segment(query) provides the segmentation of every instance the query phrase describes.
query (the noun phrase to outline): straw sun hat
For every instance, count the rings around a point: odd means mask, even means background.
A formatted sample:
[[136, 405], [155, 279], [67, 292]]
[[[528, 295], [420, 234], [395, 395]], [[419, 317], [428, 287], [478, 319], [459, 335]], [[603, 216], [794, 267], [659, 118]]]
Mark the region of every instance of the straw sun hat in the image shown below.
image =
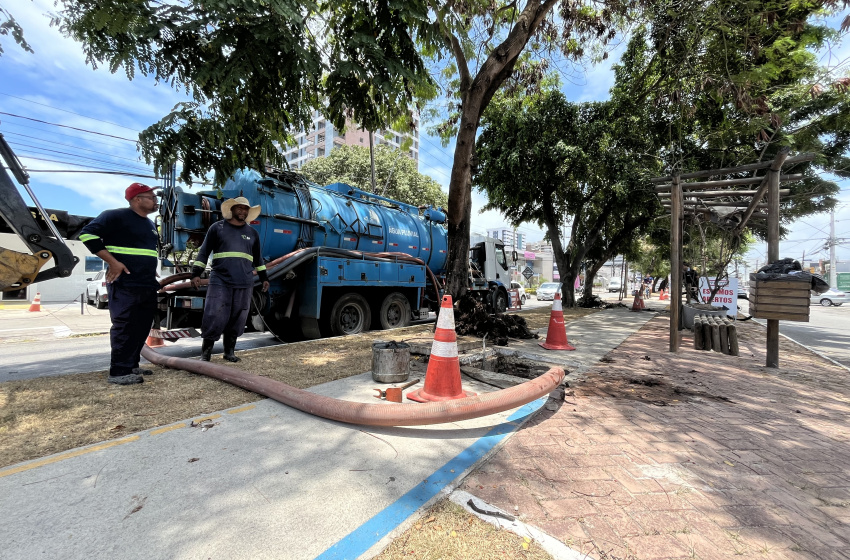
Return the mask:
[[229, 199], [223, 202], [221, 208], [222, 215], [224, 219], [228, 220], [232, 218], [232, 207], [235, 205], [242, 205], [250, 207], [246, 222], [254, 221], [261, 213], [261, 205], [251, 206], [249, 201], [244, 197], [236, 197], [238, 198]]

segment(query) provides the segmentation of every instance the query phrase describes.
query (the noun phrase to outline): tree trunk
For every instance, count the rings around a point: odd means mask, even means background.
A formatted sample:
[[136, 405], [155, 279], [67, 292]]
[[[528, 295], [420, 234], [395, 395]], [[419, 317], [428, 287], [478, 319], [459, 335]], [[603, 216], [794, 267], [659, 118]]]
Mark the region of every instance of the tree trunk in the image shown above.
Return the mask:
[[477, 104], [465, 103], [463, 109], [460, 126], [457, 138], [449, 189], [448, 206], [448, 236], [447, 281], [446, 290], [456, 301], [466, 293], [468, 286], [468, 275], [469, 271], [468, 256], [470, 244], [471, 209], [471, 170], [475, 147], [475, 137], [480, 118]]
[[446, 265], [447, 275], [446, 291], [456, 300], [466, 293], [468, 286], [468, 259], [471, 218], [471, 171], [475, 148], [475, 141], [481, 115], [505, 80], [510, 77], [519, 56], [550, 10], [557, 4], [559, 0], [530, 0], [520, 14], [504, 41], [492, 51], [474, 78], [470, 75], [465, 54], [457, 37], [444, 30], [446, 44], [456, 58], [461, 83], [460, 90], [462, 109], [449, 187], [448, 210], [448, 256]]
[[593, 283], [598, 272], [604, 264], [607, 259], [593, 262], [592, 266], [586, 268], [585, 275], [585, 282], [583, 296], [587, 302], [593, 297]]

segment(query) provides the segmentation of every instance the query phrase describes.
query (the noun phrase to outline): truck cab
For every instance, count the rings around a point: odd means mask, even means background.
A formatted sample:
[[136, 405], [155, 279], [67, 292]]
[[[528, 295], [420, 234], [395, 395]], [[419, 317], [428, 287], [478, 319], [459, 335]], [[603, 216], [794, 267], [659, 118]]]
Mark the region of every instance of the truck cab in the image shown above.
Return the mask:
[[469, 253], [469, 289], [472, 294], [497, 313], [505, 312], [509, 304], [508, 287], [510, 283], [510, 273], [508, 261], [503, 242], [497, 238], [478, 236], [473, 236], [472, 243]]

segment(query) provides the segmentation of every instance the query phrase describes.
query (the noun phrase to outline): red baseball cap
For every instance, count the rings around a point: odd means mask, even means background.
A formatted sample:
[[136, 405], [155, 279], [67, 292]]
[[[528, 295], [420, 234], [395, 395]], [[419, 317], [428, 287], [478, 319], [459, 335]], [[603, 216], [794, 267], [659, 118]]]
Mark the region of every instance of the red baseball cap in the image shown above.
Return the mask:
[[145, 185], [141, 183], [132, 183], [125, 191], [125, 199], [129, 201], [138, 195], [147, 192], [153, 191], [158, 189], [161, 187], [152, 187]]

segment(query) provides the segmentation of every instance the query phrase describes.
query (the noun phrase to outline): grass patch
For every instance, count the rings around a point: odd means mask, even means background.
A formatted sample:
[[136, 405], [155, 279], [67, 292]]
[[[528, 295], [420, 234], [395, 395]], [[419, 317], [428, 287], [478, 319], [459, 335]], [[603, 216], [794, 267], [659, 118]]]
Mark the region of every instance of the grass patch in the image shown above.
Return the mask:
[[434, 506], [376, 557], [377, 560], [391, 560], [415, 558], [419, 560], [433, 559], [448, 560], [512, 560], [516, 559], [547, 560], [553, 558], [541, 546], [534, 541], [496, 527], [481, 520], [450, 500], [443, 500]]
[[[9, 465], [100, 442], [263, 399], [259, 395], [205, 376], [147, 365], [154, 373], [141, 384], [122, 387], [106, 383], [106, 372], [66, 375], [0, 383], [0, 468]], [[371, 344], [376, 340], [431, 338], [435, 325], [427, 324], [389, 331], [372, 331], [358, 335], [317, 340], [237, 352], [243, 360], [236, 364], [225, 363], [220, 355], [213, 355], [213, 361], [271, 378], [302, 389], [369, 371], [371, 367]], [[547, 326], [550, 310], [546, 308], [521, 313], [533, 329]], [[595, 310], [564, 310], [566, 321], [583, 316]]]

